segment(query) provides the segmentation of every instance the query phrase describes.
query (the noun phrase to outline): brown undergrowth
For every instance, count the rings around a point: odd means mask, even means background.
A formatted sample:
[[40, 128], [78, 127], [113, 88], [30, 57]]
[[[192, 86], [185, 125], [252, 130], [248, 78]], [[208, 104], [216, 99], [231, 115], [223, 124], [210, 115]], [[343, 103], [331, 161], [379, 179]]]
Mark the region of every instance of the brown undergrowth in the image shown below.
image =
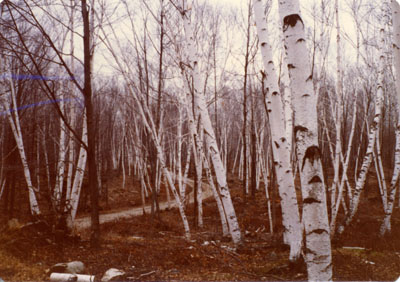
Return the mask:
[[[111, 267], [117, 268], [127, 272], [125, 280], [140, 281], [147, 280], [154, 281], [158, 280], [231, 281], [235, 280], [248, 281], [278, 281], [307, 280], [305, 268], [292, 268], [287, 261], [289, 251], [281, 242], [282, 227], [278, 224], [274, 225], [275, 233], [270, 235], [267, 211], [267, 205], [263, 191], [258, 191], [254, 200], [250, 196], [244, 201], [241, 195], [241, 184], [237, 181], [231, 181], [232, 196], [244, 239], [242, 245], [236, 249], [227, 238], [222, 237], [218, 213], [215, 202], [211, 199], [204, 202], [204, 228], [194, 227], [193, 205], [187, 207], [188, 218], [191, 224], [192, 237], [189, 241], [184, 239], [182, 222], [176, 209], [161, 212], [160, 219], [152, 219], [151, 215], [144, 215], [127, 220], [101, 225], [102, 245], [100, 249], [94, 250], [89, 247], [89, 231], [81, 232], [79, 239], [73, 238], [64, 242], [63, 246], [55, 244], [51, 229], [44, 226], [23, 231], [17, 228], [13, 230], [3, 228], [0, 237], [0, 278], [6, 281], [39, 281], [48, 280], [49, 276], [48, 270], [54, 263], [76, 260], [84, 262], [87, 268], [86, 273], [94, 275], [100, 279], [102, 274]], [[370, 192], [363, 201], [354, 223], [333, 245], [334, 279], [342, 281], [355, 280], [395, 281], [400, 275], [400, 240], [396, 235], [400, 233], [398, 209], [395, 210], [393, 221], [393, 235], [379, 239], [378, 230], [382, 219], [381, 204], [377, 194]], [[276, 222], [279, 222], [279, 202], [275, 200]]]

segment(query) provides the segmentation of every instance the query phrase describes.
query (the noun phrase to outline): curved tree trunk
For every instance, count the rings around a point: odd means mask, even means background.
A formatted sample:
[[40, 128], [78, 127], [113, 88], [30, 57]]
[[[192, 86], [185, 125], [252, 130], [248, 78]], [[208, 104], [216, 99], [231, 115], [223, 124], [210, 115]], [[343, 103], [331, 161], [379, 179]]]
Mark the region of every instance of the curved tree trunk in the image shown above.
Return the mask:
[[191, 0], [189, 5], [183, 0], [182, 10], [181, 12], [184, 24], [188, 54], [188, 65], [190, 66], [193, 76], [193, 87], [194, 95], [200, 116], [200, 121], [204, 129], [204, 135], [206, 142], [207, 148], [211, 158], [216, 176], [217, 182], [219, 186], [221, 199], [223, 204], [231, 236], [234, 243], [238, 245], [241, 241], [240, 229], [227, 183], [226, 176], [226, 172], [221, 157], [208, 111], [204, 95], [201, 91], [201, 78], [197, 55], [196, 56], [195, 40], [191, 23], [191, 8], [192, 10]]

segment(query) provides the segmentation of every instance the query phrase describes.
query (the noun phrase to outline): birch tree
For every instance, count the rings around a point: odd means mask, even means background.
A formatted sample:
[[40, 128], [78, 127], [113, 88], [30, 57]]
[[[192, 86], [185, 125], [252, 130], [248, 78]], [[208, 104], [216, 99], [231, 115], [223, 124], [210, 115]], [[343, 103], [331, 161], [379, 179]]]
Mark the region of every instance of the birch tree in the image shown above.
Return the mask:
[[207, 149], [210, 155], [216, 175], [217, 182], [220, 190], [220, 195], [227, 219], [229, 229], [232, 239], [235, 244], [239, 244], [241, 241], [241, 237], [240, 230], [227, 183], [225, 170], [216, 140], [214, 131], [208, 111], [204, 95], [201, 91], [201, 78], [198, 58], [196, 54], [195, 38], [191, 24], [192, 1], [182, 0], [182, 3], [179, 8], [183, 19], [186, 39], [188, 59], [187, 65], [190, 66], [192, 77], [194, 95], [194, 99], [197, 101], [196, 106], [200, 114], [202, 125], [204, 129], [204, 133]]
[[285, 37], [285, 50], [287, 57], [294, 114], [294, 132], [296, 144], [296, 150], [302, 190], [303, 204], [303, 221], [305, 232], [305, 260], [307, 264], [308, 279], [312, 281], [332, 281], [332, 267], [330, 235], [324, 180], [321, 159], [321, 154], [318, 142], [317, 98], [313, 88], [312, 77], [305, 36], [305, 27], [302, 19], [298, 0], [279, 0], [280, 23]]
[[284, 238], [287, 244], [290, 245], [290, 260], [295, 261], [299, 259], [302, 246], [302, 228], [300, 222], [300, 218], [291, 164], [291, 159], [290, 155], [291, 149], [291, 142], [288, 141], [287, 131], [285, 125], [285, 113], [278, 84], [278, 80], [272, 57], [272, 49], [268, 39], [268, 32], [267, 19], [264, 11], [266, 10], [263, 4], [262, 0], [254, 0], [253, 5], [259, 41], [265, 72], [263, 76], [266, 98], [266, 102], [271, 131], [274, 164], [277, 176], [277, 181], [279, 192], [281, 198], [282, 218], [284, 229]]
[[345, 226], [349, 225], [352, 221], [358, 209], [362, 192], [364, 188], [367, 177], [368, 171], [373, 159], [374, 149], [376, 145], [377, 135], [379, 131], [381, 122], [383, 104], [384, 96], [384, 82], [385, 60], [386, 57], [384, 49], [384, 42], [385, 31], [382, 26], [379, 30], [379, 55], [378, 74], [376, 90], [374, 115], [372, 124], [369, 126], [368, 139], [368, 145], [363, 161], [356, 183], [354, 193], [350, 202], [349, 212], [344, 223], [338, 229], [339, 233], [343, 233]]
[[385, 216], [380, 228], [380, 235], [382, 236], [386, 234], [391, 232], [391, 218], [393, 210], [395, 198], [397, 190], [397, 185], [399, 177], [400, 171], [400, 7], [399, 3], [395, 0], [391, 0], [390, 5], [391, 10], [392, 14], [393, 32], [393, 44], [392, 44], [394, 60], [396, 94], [397, 102], [397, 108], [398, 118], [395, 133], [396, 134], [395, 157], [393, 173], [392, 178], [390, 184], [390, 188], [387, 195], [388, 196], [386, 205], [385, 210]]

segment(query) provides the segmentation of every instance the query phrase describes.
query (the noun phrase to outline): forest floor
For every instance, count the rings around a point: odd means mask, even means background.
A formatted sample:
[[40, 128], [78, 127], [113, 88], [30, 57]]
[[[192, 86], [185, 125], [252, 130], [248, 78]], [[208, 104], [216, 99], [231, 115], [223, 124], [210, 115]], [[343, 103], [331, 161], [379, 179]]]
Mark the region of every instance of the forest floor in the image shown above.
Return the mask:
[[[184, 240], [182, 223], [177, 208], [161, 211], [159, 219], [154, 219], [148, 214], [113, 222], [104, 223], [101, 227], [102, 245], [98, 250], [90, 248], [88, 230], [81, 229], [79, 236], [61, 246], [54, 243], [54, 238], [41, 227], [36, 230], [21, 228], [0, 228], [0, 277], [5, 281], [45, 281], [49, 279], [48, 269], [56, 263], [79, 260], [85, 263], [87, 274], [95, 275], [99, 279], [108, 268], [117, 268], [126, 272], [126, 280], [140, 281], [181, 280], [209, 281], [213, 280], [226, 281], [240, 280], [245, 281], [282, 281], [307, 280], [305, 268], [293, 268], [288, 263], [289, 250], [281, 243], [282, 229], [279, 223], [279, 201], [274, 201], [276, 222], [274, 234], [270, 234], [266, 200], [263, 189], [257, 192], [254, 200], [249, 195], [245, 201], [242, 197], [241, 182], [230, 180], [229, 185], [244, 240], [242, 245], [236, 249], [228, 239], [222, 237], [218, 213], [214, 199], [210, 198], [204, 202], [204, 228], [194, 227], [193, 204], [187, 206], [187, 213], [191, 228], [191, 240]], [[376, 188], [373, 176], [369, 176], [369, 193], [363, 197], [363, 201], [354, 223], [333, 245], [333, 264], [334, 280], [343, 281], [355, 280], [370, 281], [395, 281], [400, 275], [400, 237], [400, 216], [399, 209], [395, 209], [392, 225], [393, 235], [380, 239], [378, 232], [383, 216], [382, 205], [378, 194], [374, 192]], [[114, 196], [109, 201], [109, 210], [103, 207], [103, 213], [109, 213], [114, 210], [122, 210], [130, 206], [140, 206], [140, 195], [134, 187], [123, 191], [116, 185], [110, 185], [110, 195]], [[119, 203], [117, 195], [122, 198]]]
[[[151, 205], [147, 204], [144, 208], [142, 206], [140, 207], [123, 208], [116, 211], [112, 209], [101, 213], [99, 218], [100, 224], [116, 221], [123, 219], [131, 218], [137, 216], [143, 215], [143, 209], [145, 213], [151, 213]], [[84, 217], [77, 218], [74, 223], [74, 228], [78, 230], [78, 231], [90, 227], [90, 216], [82, 216]], [[176, 207], [177, 207], [177, 203], [172, 196], [169, 202], [165, 200], [165, 195], [163, 195], [162, 200], [159, 204], [159, 209], [162, 211]], [[188, 204], [194, 203], [193, 192], [194, 181], [190, 179], [186, 179], [187, 187], [188, 187], [186, 197]], [[212, 196], [212, 192], [210, 187], [206, 182], [202, 182], [202, 189], [203, 192], [202, 196], [204, 200]], [[135, 202], [139, 200], [136, 198]]]

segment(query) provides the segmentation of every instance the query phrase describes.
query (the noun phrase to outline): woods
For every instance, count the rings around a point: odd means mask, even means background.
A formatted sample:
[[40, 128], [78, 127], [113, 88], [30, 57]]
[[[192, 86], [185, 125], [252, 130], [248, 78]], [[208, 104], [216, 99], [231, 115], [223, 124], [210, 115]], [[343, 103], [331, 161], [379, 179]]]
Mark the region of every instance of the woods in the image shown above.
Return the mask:
[[[135, 217], [140, 213], [149, 230], [164, 225], [165, 209], [177, 215], [173, 222], [179, 225], [183, 245], [198, 240], [199, 232], [212, 230], [224, 242], [229, 242], [235, 259], [249, 246], [249, 234], [268, 233], [274, 246], [282, 245], [287, 267], [295, 272], [304, 267], [309, 281], [331, 281], [339, 276], [335, 270], [337, 244], [346, 244], [346, 238], [353, 235], [363, 215], [360, 210], [380, 211], [372, 216], [377, 221], [375, 234], [363, 234], [396, 243], [393, 222], [397, 221], [396, 210], [400, 207], [398, 185], [400, 170], [400, 52], [400, 6], [396, 0], [378, 2], [366, 0], [251, 0], [235, 3], [189, 0], [118, 1], [70, 0], [2, 0], [0, 5], [0, 207], [3, 212], [0, 218], [5, 230], [10, 229], [10, 222], [33, 223], [44, 222], [54, 236], [54, 245], [64, 251], [70, 239], [83, 236], [78, 221], [90, 217], [90, 231], [85, 232], [93, 249], [102, 250], [109, 235], [102, 227], [101, 215], [134, 210]], [[262, 218], [262, 228], [249, 232], [245, 226], [246, 212], [256, 210], [254, 222]], [[120, 204], [130, 198], [129, 207]], [[210, 217], [218, 221], [210, 227]]]

